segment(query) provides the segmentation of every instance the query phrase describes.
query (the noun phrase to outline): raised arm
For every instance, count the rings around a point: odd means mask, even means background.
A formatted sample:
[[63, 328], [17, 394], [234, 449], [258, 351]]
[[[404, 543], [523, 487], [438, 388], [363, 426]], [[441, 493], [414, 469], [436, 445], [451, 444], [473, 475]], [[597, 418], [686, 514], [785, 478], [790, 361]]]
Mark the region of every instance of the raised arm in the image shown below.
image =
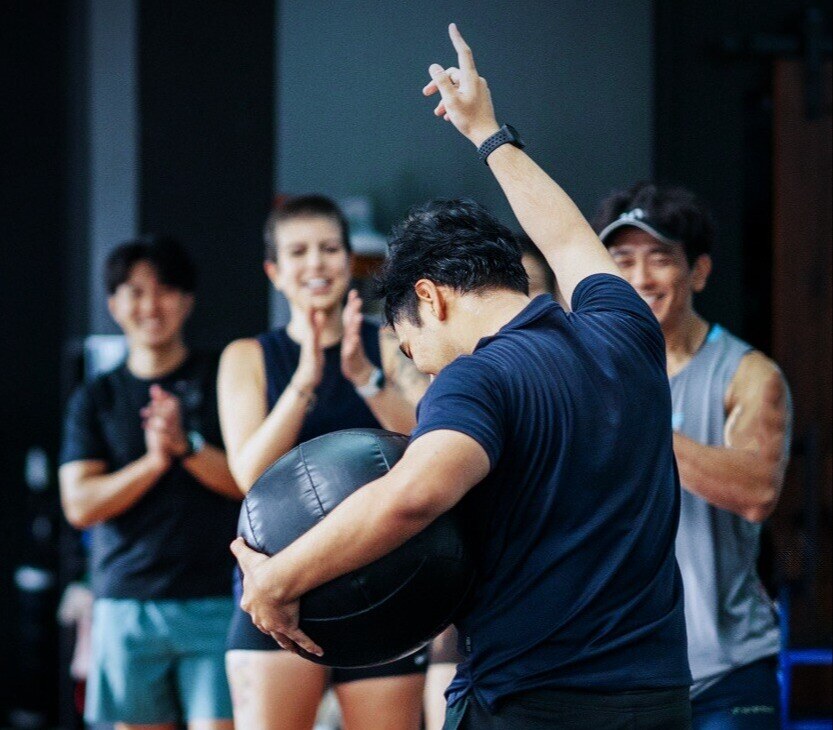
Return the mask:
[[775, 364], [759, 352], [751, 352], [744, 358], [729, 388], [726, 399], [727, 417], [723, 447], [706, 446], [678, 433], [674, 433], [674, 447], [683, 487], [719, 508], [733, 512], [752, 522], [761, 522], [772, 513], [779, 499], [788, 460], [791, 417], [787, 384]]
[[[620, 274], [615, 264], [587, 221], [564, 190], [524, 152], [511, 144], [503, 144], [488, 156], [489, 166], [502, 188], [521, 226], [539, 248], [557, 275], [560, 288], [569, 305], [576, 285], [587, 276], [596, 273]], [[434, 113], [450, 122], [477, 147], [499, 130], [486, 80], [478, 74], [471, 50], [452, 23], [448, 31], [458, 56], [458, 66], [446, 68], [434, 63], [429, 69], [432, 81], [422, 90], [427, 97], [439, 91], [441, 99]]]

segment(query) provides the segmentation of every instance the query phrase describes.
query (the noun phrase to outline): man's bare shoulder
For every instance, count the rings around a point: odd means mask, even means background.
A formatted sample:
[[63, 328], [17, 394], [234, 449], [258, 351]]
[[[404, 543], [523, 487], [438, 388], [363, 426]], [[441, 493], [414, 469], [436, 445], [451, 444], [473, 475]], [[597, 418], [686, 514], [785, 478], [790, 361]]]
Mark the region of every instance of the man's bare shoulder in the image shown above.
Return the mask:
[[726, 405], [730, 409], [739, 402], [752, 402], [763, 399], [769, 400], [773, 404], [786, 403], [788, 392], [787, 382], [776, 362], [758, 350], [752, 350], [743, 357], [726, 393]]

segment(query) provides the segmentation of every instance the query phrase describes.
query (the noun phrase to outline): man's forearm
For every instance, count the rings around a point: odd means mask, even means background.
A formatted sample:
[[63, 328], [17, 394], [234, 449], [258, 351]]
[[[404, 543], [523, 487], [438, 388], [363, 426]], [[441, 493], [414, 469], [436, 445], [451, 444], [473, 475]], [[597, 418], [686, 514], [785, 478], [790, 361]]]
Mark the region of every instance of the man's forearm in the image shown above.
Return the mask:
[[62, 476], [62, 500], [65, 513], [69, 522], [78, 529], [85, 529], [93, 525], [113, 518], [121, 514], [131, 507], [148, 491], [152, 488], [169, 467], [169, 461], [158, 455], [146, 454], [144, 456], [115, 472], [81, 478], [66, 484]]
[[242, 493], [229, 469], [225, 453], [216, 447], [206, 444], [199, 452], [182, 460], [183, 467], [202, 484], [211, 491], [234, 500], [242, 499]]
[[591, 273], [602, 272], [620, 275], [619, 271], [587, 221], [566, 192], [523, 151], [509, 144], [503, 144], [488, 157], [489, 166], [502, 188], [521, 226], [540, 249], [557, 275], [562, 292], [569, 305], [573, 290], [580, 280]]
[[682, 486], [716, 507], [735, 513], [753, 522], [759, 522], [766, 518], [776, 506], [783, 477], [783, 469], [778, 461], [752, 451], [702, 445], [680, 434], [674, 433], [674, 449], [679, 469]]
[[397, 495], [401, 493], [389, 474], [357, 490], [342, 503], [324, 520], [280, 553], [270, 558], [267, 582], [271, 592], [281, 604], [296, 600], [309, 591], [327, 582], [377, 560], [398, 547], [430, 524], [438, 516], [420, 511], [410, 511], [402, 507]]

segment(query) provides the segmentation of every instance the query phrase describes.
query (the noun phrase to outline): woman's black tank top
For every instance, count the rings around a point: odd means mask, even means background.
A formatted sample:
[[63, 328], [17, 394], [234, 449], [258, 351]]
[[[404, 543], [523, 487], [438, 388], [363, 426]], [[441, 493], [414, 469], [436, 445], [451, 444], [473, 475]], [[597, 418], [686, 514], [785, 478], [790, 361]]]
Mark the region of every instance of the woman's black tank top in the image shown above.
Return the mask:
[[[316, 389], [316, 403], [306, 416], [298, 440], [298, 444], [333, 431], [350, 428], [382, 428], [354, 387], [341, 373], [341, 342], [325, 349], [325, 361], [322, 381]], [[289, 383], [298, 365], [301, 349], [300, 345], [290, 338], [285, 327], [257, 336], [263, 350], [267, 385], [267, 407], [270, 412]], [[373, 323], [362, 322], [361, 337], [368, 358], [376, 367], [381, 367], [379, 340], [379, 327]]]

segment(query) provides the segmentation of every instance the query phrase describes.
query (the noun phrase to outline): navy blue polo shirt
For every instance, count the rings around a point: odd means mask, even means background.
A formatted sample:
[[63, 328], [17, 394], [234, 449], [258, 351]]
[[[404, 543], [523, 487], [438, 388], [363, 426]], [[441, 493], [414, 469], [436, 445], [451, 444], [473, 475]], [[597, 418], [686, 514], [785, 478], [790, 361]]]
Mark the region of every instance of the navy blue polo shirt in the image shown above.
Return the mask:
[[674, 554], [680, 495], [672, 444], [670, 391], [665, 369], [664, 339], [654, 315], [629, 284], [613, 275], [599, 274], [585, 278], [574, 291], [571, 313], [567, 313], [547, 295], [539, 296], [494, 336], [481, 339], [472, 355], [458, 358], [440, 372], [420, 404], [414, 439], [432, 430], [447, 429], [467, 434], [483, 447], [492, 465], [488, 477], [465, 496], [459, 507], [476, 553], [478, 579], [471, 602], [456, 622], [465, 657], [447, 694], [452, 704], [470, 692], [493, 710], [507, 696], [540, 688], [584, 689], [601, 692], [685, 686], [691, 681], [687, 658], [682, 585]]

